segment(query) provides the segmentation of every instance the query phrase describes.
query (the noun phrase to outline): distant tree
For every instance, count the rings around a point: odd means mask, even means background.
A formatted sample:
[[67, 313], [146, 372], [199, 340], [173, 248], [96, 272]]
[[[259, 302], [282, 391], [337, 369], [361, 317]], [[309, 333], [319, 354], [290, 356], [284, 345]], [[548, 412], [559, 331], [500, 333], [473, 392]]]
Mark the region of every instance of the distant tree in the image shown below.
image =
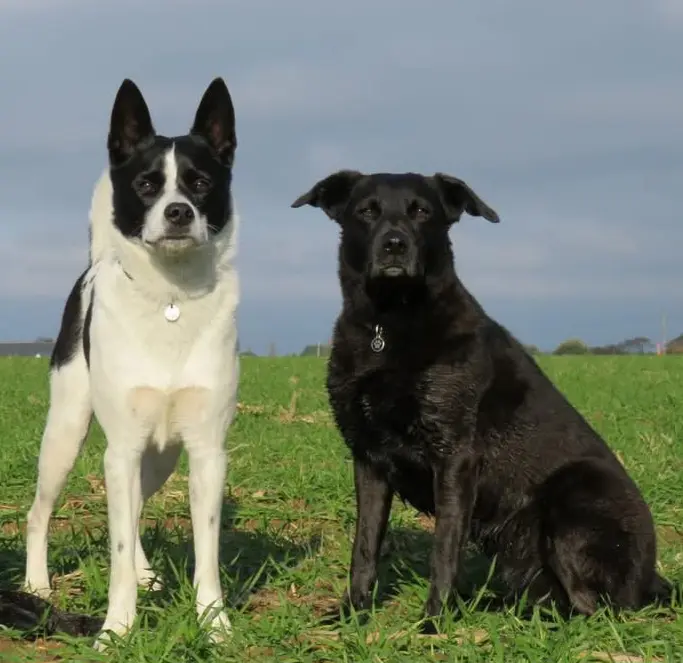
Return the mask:
[[557, 348], [555, 349], [553, 354], [558, 355], [580, 355], [588, 353], [589, 349], [587, 345], [580, 339], [568, 339], [559, 344]]
[[274, 342], [269, 343], [268, 356], [271, 357], [276, 357], [277, 353], [276, 346]]
[[666, 346], [666, 354], [683, 354], [683, 334], [669, 342]]
[[523, 346], [527, 353], [531, 355], [536, 355], [541, 354], [541, 351], [536, 345], [532, 344], [524, 344]]
[[647, 352], [652, 352], [654, 348], [652, 341], [646, 337], [636, 337], [623, 340], [618, 346], [624, 354], [644, 354]]
[[36, 338], [35, 342], [38, 343], [54, 343], [54, 339], [50, 337], [46, 337], [40, 336]]
[[245, 357], [253, 357], [258, 356], [250, 349], [248, 349], [240, 353], [240, 356]]
[[611, 345], [600, 346], [596, 346], [589, 348], [588, 353], [596, 355], [618, 355], [625, 354], [624, 351], [620, 345], [610, 344]]

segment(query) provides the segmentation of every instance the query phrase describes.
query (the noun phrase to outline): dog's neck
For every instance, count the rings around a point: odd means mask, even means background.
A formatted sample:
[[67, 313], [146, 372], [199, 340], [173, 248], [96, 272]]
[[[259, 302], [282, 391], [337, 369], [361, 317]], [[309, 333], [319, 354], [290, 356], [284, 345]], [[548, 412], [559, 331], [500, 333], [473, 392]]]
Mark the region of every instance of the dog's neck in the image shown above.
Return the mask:
[[457, 276], [453, 266], [437, 276], [429, 277], [407, 297], [399, 289], [390, 297], [369, 291], [363, 277], [354, 277], [347, 274], [342, 278], [343, 307], [342, 316], [358, 328], [362, 329], [373, 352], [380, 353], [394, 346], [420, 342], [427, 336], [431, 336], [439, 329], [448, 334], [465, 333], [476, 321], [482, 309]]

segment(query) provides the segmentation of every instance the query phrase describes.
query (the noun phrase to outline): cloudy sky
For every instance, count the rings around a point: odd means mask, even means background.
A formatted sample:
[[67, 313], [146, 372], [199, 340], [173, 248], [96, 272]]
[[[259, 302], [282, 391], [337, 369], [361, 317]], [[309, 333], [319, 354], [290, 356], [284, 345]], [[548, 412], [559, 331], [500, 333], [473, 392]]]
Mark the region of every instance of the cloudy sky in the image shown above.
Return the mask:
[[636, 335], [661, 336], [661, 315], [666, 312], [670, 337], [683, 332], [683, 6], [682, 0], [514, 0], [424, 0], [190, 0], [0, 0], [0, 341], [56, 334], [65, 295], [87, 260], [87, 213], [92, 186], [105, 162], [107, 124], [114, 96], [123, 77], [133, 77], [147, 98], [158, 132], [174, 135], [188, 129], [201, 95], [213, 76], [223, 75], [232, 92], [239, 122], [235, 191], [242, 218], [240, 264], [243, 288], [240, 325], [242, 344], [262, 353], [273, 340], [281, 352], [299, 351], [306, 343], [327, 340], [340, 301], [336, 276], [337, 227], [321, 213], [308, 208], [293, 211], [288, 204], [317, 180], [341, 166], [363, 170], [447, 172], [465, 179], [502, 217], [499, 226], [466, 216], [452, 231], [459, 274], [489, 312], [523, 340], [550, 349], [564, 338], [577, 336], [597, 345]]

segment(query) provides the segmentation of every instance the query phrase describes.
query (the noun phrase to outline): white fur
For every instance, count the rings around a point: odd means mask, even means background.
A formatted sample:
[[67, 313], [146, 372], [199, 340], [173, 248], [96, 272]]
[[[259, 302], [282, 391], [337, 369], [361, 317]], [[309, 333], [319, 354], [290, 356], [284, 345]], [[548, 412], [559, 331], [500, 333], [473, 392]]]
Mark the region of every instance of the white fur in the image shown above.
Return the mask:
[[[80, 308], [84, 316], [94, 288], [89, 371], [81, 348], [70, 362], [50, 374], [51, 402], [40, 453], [37, 494], [28, 516], [26, 587], [45, 596], [50, 591], [47, 564], [47, 530], [54, 505], [79, 452], [94, 412], [108, 439], [104, 461], [108, 506], [111, 559], [109, 602], [104, 628], [122, 636], [131, 626], [136, 614], [136, 582], [148, 584], [155, 579], [140, 543], [138, 527], [142, 504], [163, 485], [175, 466], [183, 444], [188, 452], [190, 467], [190, 501], [196, 562], [197, 613], [208, 622], [215, 640], [231, 628], [223, 608], [218, 559], [218, 541], [226, 468], [225, 435], [236, 410], [238, 375], [236, 315], [240, 288], [235, 263], [238, 219], [236, 214], [218, 235], [183, 255], [163, 255], [123, 236], [112, 223], [112, 183], [106, 170], [95, 187], [91, 208], [91, 265]], [[171, 301], [180, 309], [180, 319], [169, 323], [162, 312]], [[181, 194], [165, 191], [163, 205]], [[154, 218], [148, 215], [151, 233], [156, 226]], [[106, 636], [100, 636], [98, 647], [106, 646]]]

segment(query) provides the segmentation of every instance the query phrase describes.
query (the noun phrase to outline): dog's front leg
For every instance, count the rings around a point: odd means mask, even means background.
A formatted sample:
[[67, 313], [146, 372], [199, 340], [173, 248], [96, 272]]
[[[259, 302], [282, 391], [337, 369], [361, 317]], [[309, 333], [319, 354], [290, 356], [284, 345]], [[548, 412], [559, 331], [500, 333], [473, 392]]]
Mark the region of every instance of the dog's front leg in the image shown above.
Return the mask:
[[472, 511], [474, 504], [477, 480], [477, 463], [474, 454], [469, 450], [439, 458], [434, 464], [434, 488], [436, 521], [431, 566], [431, 585], [425, 608], [426, 620], [422, 629], [429, 634], [437, 631], [434, 619], [440, 615], [444, 604], [450, 595], [457, 572], [462, 548], [469, 534]]
[[370, 607], [371, 593], [376, 580], [381, 545], [386, 532], [392, 502], [393, 492], [385, 479], [381, 477], [366, 463], [360, 460], [354, 460], [354, 471], [357, 513], [356, 530], [352, 554], [350, 588], [342, 603], [343, 609], [350, 604], [355, 610], [362, 610]]
[[141, 451], [138, 445], [133, 445], [127, 435], [115, 439], [108, 434], [108, 444], [104, 459], [104, 468], [108, 509], [111, 563], [108, 610], [101, 634], [96, 643], [96, 648], [102, 650], [107, 646], [109, 639], [108, 630], [120, 636], [124, 635], [132, 626], [136, 614], [137, 580], [135, 565], [135, 551], [141, 490], [140, 479]]
[[224, 446], [224, 432], [204, 439], [201, 444], [188, 444], [190, 503], [194, 539], [195, 563], [194, 584], [197, 594], [197, 612], [202, 623], [208, 625], [212, 641], [219, 642], [229, 635], [231, 628], [230, 620], [224, 611], [223, 599], [219, 571], [219, 540], [224, 489], [227, 465], [227, 456]]

